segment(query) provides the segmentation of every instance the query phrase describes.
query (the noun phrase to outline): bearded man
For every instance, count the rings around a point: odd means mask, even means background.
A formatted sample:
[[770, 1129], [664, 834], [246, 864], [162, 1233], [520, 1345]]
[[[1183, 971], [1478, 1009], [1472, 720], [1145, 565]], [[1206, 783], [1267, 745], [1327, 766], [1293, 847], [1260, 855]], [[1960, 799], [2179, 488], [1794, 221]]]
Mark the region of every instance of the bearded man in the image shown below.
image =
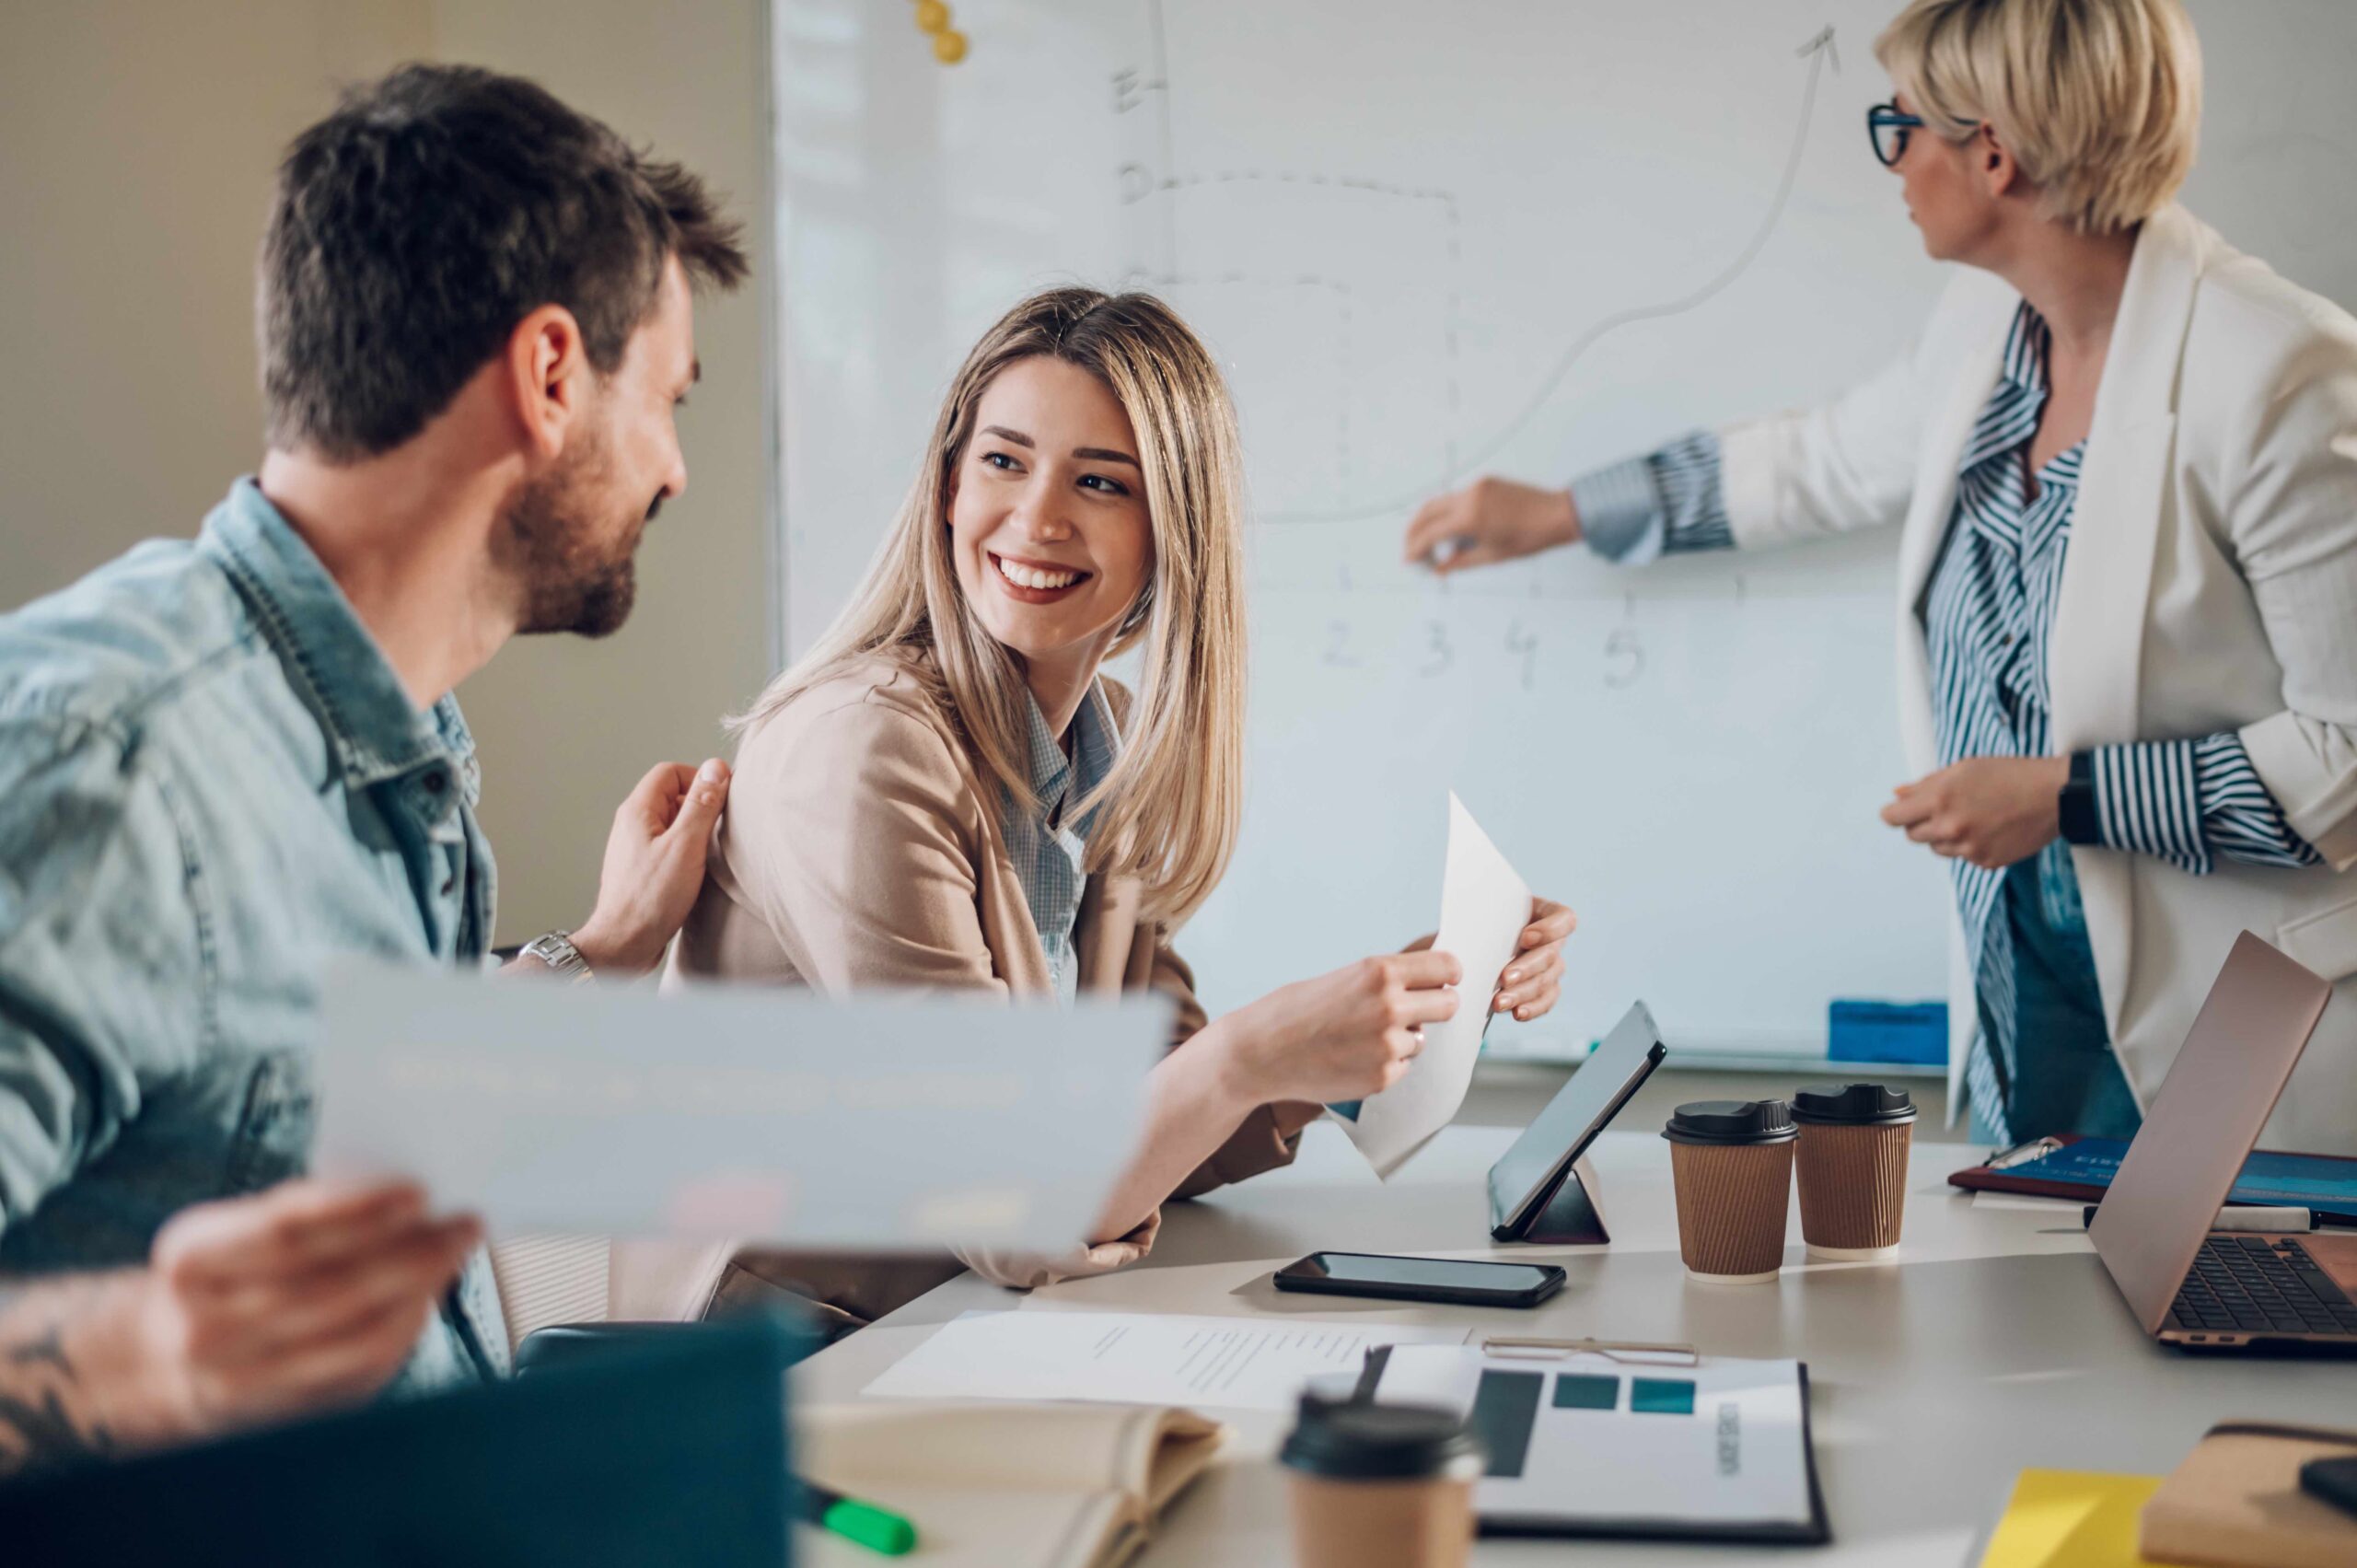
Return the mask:
[[[686, 479], [673, 412], [696, 378], [691, 285], [734, 287], [747, 268], [736, 234], [694, 175], [646, 157], [530, 83], [471, 68], [410, 66], [357, 91], [287, 150], [259, 267], [267, 454], [188, 540], [151, 541], [0, 624], [0, 1471], [180, 1439], [377, 1393], [498, 1376], [508, 1361], [498, 1298], [471, 1218], [436, 1214], [414, 1188], [303, 1179], [314, 1119], [308, 1064], [319, 962], [337, 950], [463, 965], [482, 962], [493, 933], [493, 863], [474, 818], [479, 774], [452, 690], [520, 633], [611, 633], [630, 611], [640, 536]], [[533, 945], [550, 968], [629, 973], [651, 968], [690, 905], [727, 779], [720, 763], [655, 768], [617, 814], [596, 910], [577, 931]]]

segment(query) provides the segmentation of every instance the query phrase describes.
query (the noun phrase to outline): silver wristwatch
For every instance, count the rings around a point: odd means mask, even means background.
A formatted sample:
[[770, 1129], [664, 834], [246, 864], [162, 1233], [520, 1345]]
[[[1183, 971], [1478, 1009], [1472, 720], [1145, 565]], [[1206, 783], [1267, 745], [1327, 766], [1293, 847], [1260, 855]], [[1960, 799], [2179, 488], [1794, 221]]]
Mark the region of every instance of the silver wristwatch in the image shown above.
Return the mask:
[[572, 983], [588, 982], [594, 978], [586, 959], [565, 932], [552, 932], [536, 938], [520, 948], [519, 955], [533, 957], [556, 974]]

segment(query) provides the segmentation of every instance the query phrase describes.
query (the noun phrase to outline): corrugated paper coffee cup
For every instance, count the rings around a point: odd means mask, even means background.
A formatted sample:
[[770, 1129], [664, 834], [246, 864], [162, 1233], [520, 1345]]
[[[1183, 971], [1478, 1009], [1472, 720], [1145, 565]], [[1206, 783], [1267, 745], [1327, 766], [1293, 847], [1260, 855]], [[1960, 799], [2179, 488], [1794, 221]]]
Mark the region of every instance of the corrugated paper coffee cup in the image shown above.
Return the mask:
[[1809, 1087], [1794, 1094], [1793, 1107], [1799, 1132], [1796, 1172], [1803, 1234], [1810, 1258], [1832, 1260], [1875, 1260], [1893, 1256], [1900, 1240], [1912, 1126], [1918, 1114], [1907, 1091], [1875, 1083]]
[[1279, 1462], [1289, 1474], [1296, 1568], [1465, 1568], [1475, 1529], [1474, 1488], [1486, 1465], [1483, 1451], [1457, 1411], [1418, 1405], [1335, 1404], [1306, 1397], [1298, 1423], [1280, 1451]]
[[1803, 1121], [1797, 1144], [1796, 1170], [1803, 1236], [1812, 1253], [1833, 1258], [1886, 1256], [1898, 1245], [1902, 1229], [1912, 1121], [1878, 1125], [1835, 1125]]
[[1716, 1283], [1759, 1283], [1774, 1279], [1781, 1269], [1797, 1130], [1791, 1106], [1781, 1100], [1694, 1102], [1676, 1107], [1662, 1135], [1671, 1145], [1681, 1253], [1690, 1275]]
[[1782, 1260], [1795, 1144], [1790, 1141], [1746, 1144], [1671, 1144], [1681, 1255], [1689, 1272], [1700, 1278], [1724, 1283], [1759, 1283], [1776, 1278]]

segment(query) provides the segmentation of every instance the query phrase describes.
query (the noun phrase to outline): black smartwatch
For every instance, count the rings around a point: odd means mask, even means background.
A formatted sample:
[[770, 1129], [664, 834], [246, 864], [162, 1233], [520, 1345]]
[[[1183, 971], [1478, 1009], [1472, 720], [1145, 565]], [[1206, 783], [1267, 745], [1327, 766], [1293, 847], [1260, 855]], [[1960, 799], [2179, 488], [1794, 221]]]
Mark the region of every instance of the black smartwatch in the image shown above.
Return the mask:
[[2100, 825], [2096, 798], [2092, 753], [2084, 749], [2072, 754], [2068, 777], [2060, 792], [2057, 805], [2061, 837], [2070, 844], [2094, 846], [2101, 843]]

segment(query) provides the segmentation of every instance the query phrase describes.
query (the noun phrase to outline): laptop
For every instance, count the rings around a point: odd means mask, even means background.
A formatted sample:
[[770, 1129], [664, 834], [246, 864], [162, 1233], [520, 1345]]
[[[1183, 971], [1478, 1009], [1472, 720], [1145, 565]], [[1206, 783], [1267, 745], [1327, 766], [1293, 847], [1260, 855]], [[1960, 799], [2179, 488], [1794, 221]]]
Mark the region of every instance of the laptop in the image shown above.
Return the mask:
[[2095, 1248], [2144, 1331], [2170, 1345], [2200, 1350], [2328, 1346], [2357, 1350], [2357, 1234], [2212, 1233], [2211, 1228], [2331, 996], [2332, 985], [2247, 931], [2238, 937], [2088, 1228]]

